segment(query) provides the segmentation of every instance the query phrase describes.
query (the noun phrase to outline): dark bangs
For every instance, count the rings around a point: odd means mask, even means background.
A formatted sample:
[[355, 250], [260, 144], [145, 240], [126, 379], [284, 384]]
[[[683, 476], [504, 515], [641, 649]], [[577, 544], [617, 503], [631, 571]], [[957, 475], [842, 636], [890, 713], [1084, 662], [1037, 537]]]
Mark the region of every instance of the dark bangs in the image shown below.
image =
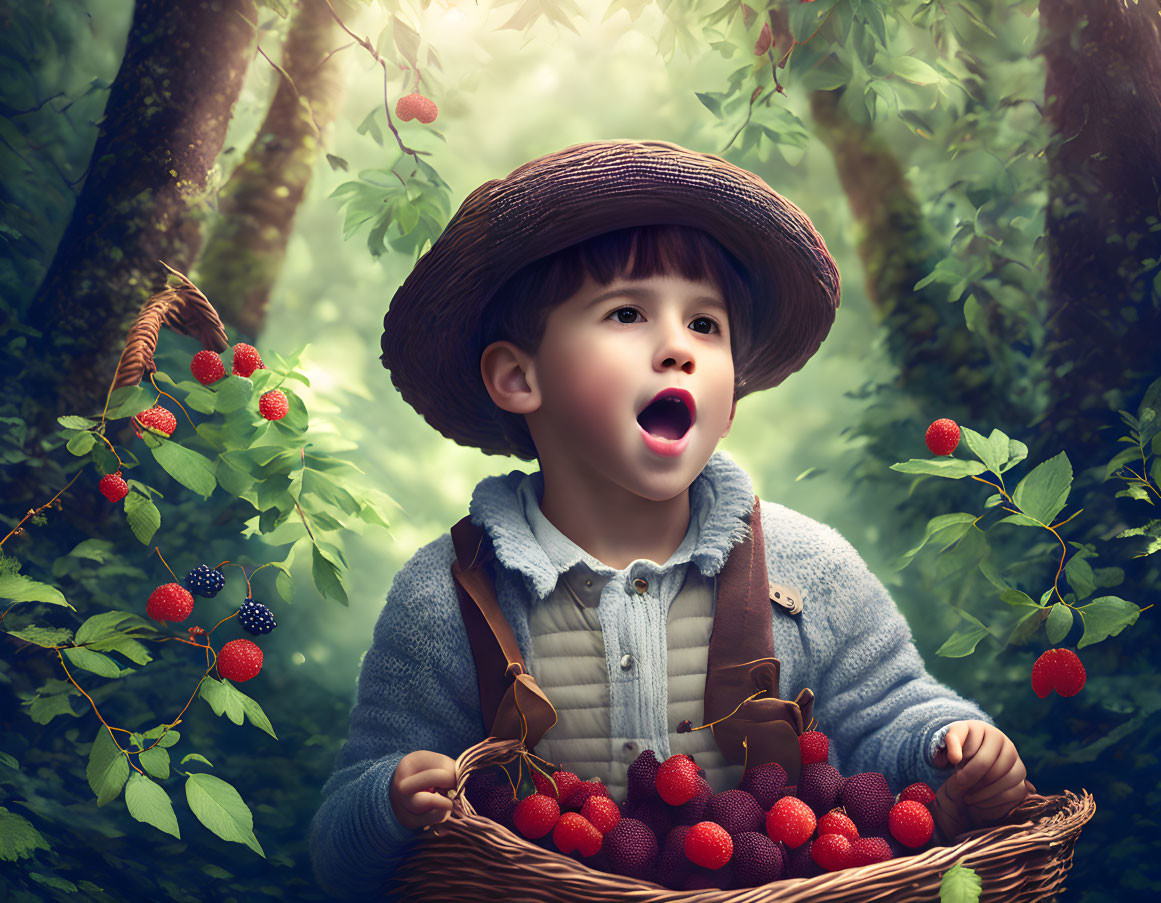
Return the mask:
[[[746, 360], [751, 332], [752, 301], [747, 272], [740, 262], [706, 231], [693, 227], [670, 224], [660, 224], [615, 230], [578, 243], [527, 265], [496, 290], [479, 325], [476, 350], [479, 355], [492, 342], [506, 340], [534, 355], [542, 340], [549, 312], [579, 290], [587, 274], [604, 287], [619, 277], [634, 280], [656, 276], [675, 275], [717, 286], [725, 302], [729, 319], [732, 356], [737, 370], [738, 360]], [[519, 457], [530, 461], [536, 454], [523, 417], [496, 409], [506, 435], [520, 447]]]

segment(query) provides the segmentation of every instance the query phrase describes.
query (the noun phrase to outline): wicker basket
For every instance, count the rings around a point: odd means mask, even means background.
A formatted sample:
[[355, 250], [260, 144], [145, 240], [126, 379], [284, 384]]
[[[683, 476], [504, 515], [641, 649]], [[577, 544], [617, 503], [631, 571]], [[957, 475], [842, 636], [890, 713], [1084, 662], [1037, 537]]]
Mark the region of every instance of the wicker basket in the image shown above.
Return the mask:
[[887, 900], [897, 903], [938, 900], [942, 875], [960, 860], [982, 878], [981, 900], [1011, 903], [1052, 900], [1063, 885], [1081, 828], [1096, 812], [1091, 794], [1030, 795], [1002, 824], [961, 834], [954, 845], [933, 847], [911, 856], [807, 878], [781, 880], [758, 887], [734, 890], [675, 891], [650, 882], [594, 870], [565, 855], [543, 849], [475, 811], [463, 793], [468, 776], [476, 769], [512, 761], [525, 751], [519, 741], [490, 738], [466, 750], [457, 761], [458, 789], [450, 816], [418, 838], [387, 889], [389, 901], [543, 901], [549, 903], [576, 901], [687, 901], [691, 903], [798, 903], [803, 900], [842, 903]]

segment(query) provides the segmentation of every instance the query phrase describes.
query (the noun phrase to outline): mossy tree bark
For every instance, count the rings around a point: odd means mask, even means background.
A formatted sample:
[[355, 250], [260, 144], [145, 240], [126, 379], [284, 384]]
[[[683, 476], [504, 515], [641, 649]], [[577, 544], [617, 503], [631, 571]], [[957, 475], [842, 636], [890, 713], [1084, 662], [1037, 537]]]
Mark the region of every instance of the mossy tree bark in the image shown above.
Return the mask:
[[28, 320], [42, 334], [23, 357], [20, 380], [40, 383], [35, 402], [24, 405], [37, 433], [53, 429], [56, 415], [72, 412], [99, 414], [131, 323], [148, 297], [165, 286], [165, 272], [158, 259], [184, 271], [193, 262], [201, 243], [197, 202], [206, 189], [207, 177], [221, 148], [253, 49], [255, 10], [252, 0], [141, 0], [135, 9], [122, 64], [111, 89], [88, 175], [51, 265], [33, 301]]
[[1046, 222], [1049, 261], [1051, 401], [1042, 428], [1054, 445], [1067, 447], [1076, 472], [1105, 465], [1122, 424], [1110, 405], [1134, 411], [1146, 386], [1161, 373], [1161, 173], [1161, 11], [1157, 0], [1110, 4], [1099, 0], [1040, 0], [1041, 46], [1046, 65], [1045, 113], [1055, 133], [1049, 153], [1049, 198]]
[[193, 279], [216, 307], [225, 322], [239, 329], [251, 342], [261, 333], [271, 290], [281, 268], [295, 215], [308, 186], [321, 149], [321, 133], [334, 119], [342, 93], [338, 58], [328, 58], [336, 43], [338, 27], [325, 0], [302, 0], [288, 31], [281, 64], [286, 76], [282, 77], [264, 122], [221, 194], [221, 216], [211, 233]]

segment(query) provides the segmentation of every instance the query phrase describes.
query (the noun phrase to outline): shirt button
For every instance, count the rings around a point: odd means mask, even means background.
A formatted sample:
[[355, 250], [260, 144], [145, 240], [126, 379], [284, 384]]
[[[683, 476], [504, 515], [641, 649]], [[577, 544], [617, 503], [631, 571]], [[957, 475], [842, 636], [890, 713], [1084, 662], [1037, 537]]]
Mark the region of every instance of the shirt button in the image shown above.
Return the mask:
[[640, 595], [644, 595], [648, 589], [648, 582], [642, 578], [638, 578], [633, 581], [634, 590]]
[[626, 671], [632, 668], [634, 660], [632, 655], [627, 653], [622, 658], [620, 664], [621, 668]]

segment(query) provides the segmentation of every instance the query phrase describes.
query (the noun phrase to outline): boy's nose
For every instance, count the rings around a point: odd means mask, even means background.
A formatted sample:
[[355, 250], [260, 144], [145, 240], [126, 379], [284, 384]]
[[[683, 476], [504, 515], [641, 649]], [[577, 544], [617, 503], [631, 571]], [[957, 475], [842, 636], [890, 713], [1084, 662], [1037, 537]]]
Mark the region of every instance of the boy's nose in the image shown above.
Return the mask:
[[688, 331], [683, 328], [676, 330], [670, 327], [665, 333], [663, 338], [656, 351], [654, 360], [655, 368], [660, 370], [679, 369], [688, 374], [692, 374], [695, 369], [695, 358], [692, 344], [689, 340]]

